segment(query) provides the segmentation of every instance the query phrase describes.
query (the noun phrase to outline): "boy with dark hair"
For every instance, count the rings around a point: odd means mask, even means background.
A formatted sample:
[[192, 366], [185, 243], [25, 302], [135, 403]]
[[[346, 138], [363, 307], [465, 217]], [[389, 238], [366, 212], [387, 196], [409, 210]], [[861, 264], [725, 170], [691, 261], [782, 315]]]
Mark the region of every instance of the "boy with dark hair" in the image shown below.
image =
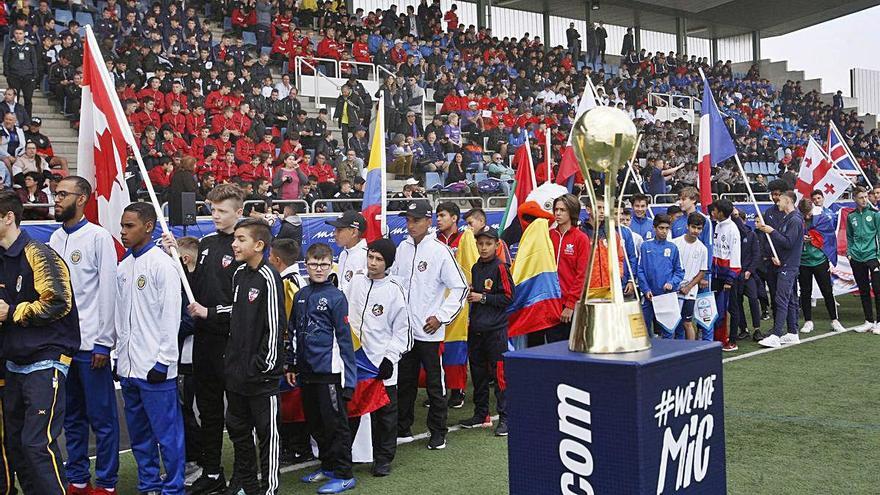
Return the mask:
[[[130, 253], [120, 263], [117, 271], [116, 328], [118, 334], [117, 355], [117, 370], [124, 400], [126, 421], [134, 455], [138, 466], [138, 491], [181, 494], [184, 488], [185, 454], [182, 414], [177, 392], [178, 335], [181, 311], [181, 282], [173, 260], [160, 249], [156, 249], [152, 237], [157, 218], [153, 206], [146, 203], [133, 203], [125, 208], [121, 222], [121, 240]], [[166, 473], [164, 479], [160, 475], [160, 457]]]
[[[0, 276], [0, 321], [4, 322], [3, 362], [0, 377], [6, 376], [2, 395], [5, 444], [9, 450], [9, 463], [17, 472], [20, 486], [25, 493], [66, 494], [66, 477], [57, 440], [61, 432], [65, 406], [65, 380], [73, 356], [80, 348], [80, 331], [77, 311], [68, 268], [60, 256], [46, 245], [31, 238], [27, 232], [20, 229], [23, 206], [17, 194], [11, 190], [0, 191], [0, 245], [3, 249]], [[14, 492], [14, 481], [10, 475], [7, 493]], [[34, 414], [38, 409], [46, 414]]]
[[[261, 219], [246, 218], [236, 224], [232, 248], [237, 262], [241, 263], [233, 276], [233, 298], [229, 336], [225, 352], [227, 407], [226, 425], [235, 452], [233, 478], [246, 493], [262, 493], [274, 495], [279, 489], [279, 421], [278, 386], [282, 373], [283, 334], [285, 318], [282, 282], [279, 274], [264, 260], [264, 254], [272, 239], [270, 226]], [[259, 441], [261, 482], [257, 480], [254, 430]]]
[[[350, 303], [349, 315], [353, 332], [358, 336], [364, 356], [378, 369], [377, 378], [383, 380], [389, 403], [370, 414], [372, 433], [373, 457], [372, 475], [379, 477], [389, 475], [396, 450], [398, 412], [397, 389], [397, 364], [401, 358], [412, 346], [413, 337], [410, 325], [404, 289], [394, 278], [387, 276], [395, 260], [396, 248], [391, 239], [379, 238], [368, 245], [366, 274], [355, 275], [348, 294]], [[359, 421], [355, 420], [351, 422], [356, 429]]]
[[653, 240], [654, 234], [651, 220], [647, 214], [649, 203], [649, 197], [643, 194], [635, 194], [632, 198], [631, 202], [632, 206], [632, 217], [630, 227], [632, 231], [640, 236], [645, 241]]
[[353, 476], [351, 450], [352, 439], [347, 414], [347, 403], [352, 398], [357, 378], [355, 358], [350, 327], [348, 321], [348, 304], [344, 294], [329, 281], [333, 252], [327, 244], [317, 243], [310, 246], [305, 256], [310, 283], [296, 294], [289, 325], [290, 350], [287, 355], [286, 378], [292, 387], [298, 380], [302, 390], [302, 400], [308, 428], [318, 445], [321, 464], [319, 469], [301, 478], [304, 483], [328, 482], [319, 488], [319, 493], [338, 493], [354, 488], [356, 481]]
[[461, 215], [459, 206], [452, 202], [442, 202], [436, 206], [437, 222], [437, 238], [442, 242], [448, 246], [454, 251], [458, 246], [460, 239], [460, 232], [457, 225]]
[[700, 283], [708, 270], [708, 250], [699, 239], [707, 221], [704, 216], [697, 212], [692, 212], [687, 216], [688, 228], [685, 234], [672, 240], [678, 249], [681, 263], [684, 272], [683, 281], [679, 289], [679, 298], [682, 304], [681, 315], [686, 340], [696, 340], [696, 331], [693, 320], [695, 302]]
[[776, 291], [772, 293], [775, 303], [773, 333], [758, 343], [766, 347], [778, 347], [782, 345], [799, 343], [798, 328], [798, 293], [797, 282], [804, 240], [804, 221], [796, 207], [796, 194], [791, 191], [785, 191], [780, 197], [777, 204], [784, 216], [776, 227], [765, 224], [759, 218], [756, 223], [756, 228], [769, 236], [775, 246], [777, 257], [772, 258], [772, 262], [777, 268]]
[[479, 259], [471, 268], [471, 289], [467, 299], [471, 303], [468, 333], [468, 355], [474, 387], [474, 416], [458, 423], [465, 428], [483, 427], [488, 428], [492, 425], [489, 415], [489, 385], [493, 378], [495, 383], [496, 404], [499, 414], [499, 420], [495, 432], [495, 436], [507, 436], [508, 432], [503, 368], [499, 364], [507, 347], [507, 333], [508, 323], [506, 309], [513, 300], [514, 286], [509, 266], [498, 258], [496, 254], [500, 241], [497, 231], [490, 227], [475, 233]]
[[[710, 204], [710, 212], [716, 223], [714, 235], [712, 271], [712, 283], [715, 294], [718, 317], [715, 328], [715, 340], [722, 342], [722, 351], [731, 352], [739, 349], [736, 343], [738, 323], [738, 315], [736, 305], [731, 302], [732, 289], [742, 270], [741, 238], [739, 230], [731, 218], [734, 208], [730, 201], [722, 198]], [[728, 312], [730, 316], [730, 323], [726, 322]]]
[[[868, 193], [863, 187], [856, 187], [853, 192], [856, 208], [848, 215], [846, 227], [847, 245], [847, 255], [853, 270], [853, 274], [859, 289], [862, 307], [865, 317], [865, 323], [855, 328], [855, 332], [862, 333], [872, 331], [876, 334], [880, 334], [880, 325], [876, 324], [880, 316], [880, 266], [877, 236], [880, 231], [880, 216], [868, 200]], [[872, 303], [876, 306], [876, 316]]]
[[674, 328], [666, 328], [654, 317], [653, 297], [664, 294], [678, 291], [685, 274], [681, 264], [677, 246], [671, 242], [667, 240], [671, 224], [670, 216], [663, 214], [655, 215], [653, 223], [654, 238], [642, 244], [638, 272], [639, 285], [644, 295], [644, 299], [642, 307], [646, 324], [653, 324], [654, 331], [664, 338], [671, 339], [674, 335]]

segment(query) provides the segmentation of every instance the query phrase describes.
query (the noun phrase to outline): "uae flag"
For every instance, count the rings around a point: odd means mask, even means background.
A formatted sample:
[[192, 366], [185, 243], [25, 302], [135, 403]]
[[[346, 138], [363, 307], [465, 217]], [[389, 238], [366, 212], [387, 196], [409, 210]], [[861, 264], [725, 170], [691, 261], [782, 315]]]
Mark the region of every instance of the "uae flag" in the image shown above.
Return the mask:
[[86, 25], [83, 56], [82, 94], [78, 148], [78, 174], [90, 182], [93, 192], [85, 211], [88, 220], [107, 229], [114, 239], [120, 259], [125, 251], [121, 243], [120, 230], [120, 221], [124, 208], [131, 202], [125, 178], [125, 172], [129, 148], [137, 146], [112, 83], [96, 39], [90, 26]]

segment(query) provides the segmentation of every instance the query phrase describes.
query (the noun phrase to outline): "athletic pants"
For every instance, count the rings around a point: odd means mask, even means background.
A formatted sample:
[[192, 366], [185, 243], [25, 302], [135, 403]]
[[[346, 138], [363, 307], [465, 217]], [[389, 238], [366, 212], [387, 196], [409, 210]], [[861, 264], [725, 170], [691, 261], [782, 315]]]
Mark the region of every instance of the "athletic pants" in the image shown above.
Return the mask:
[[[183, 420], [178, 398], [176, 377], [153, 385], [145, 380], [134, 378], [121, 378], [121, 385], [125, 406], [125, 416], [133, 455], [137, 463], [139, 492], [160, 492], [164, 495], [176, 495], [184, 493], [185, 454]], [[160, 475], [160, 454], [165, 473], [164, 480]]]
[[65, 374], [54, 367], [25, 373], [6, 372], [6, 383], [3, 400], [10, 458], [10, 462], [18, 476], [20, 486], [25, 494], [64, 495], [67, 482], [60, 450], [57, 441], [62, 429], [66, 401]]
[[747, 280], [740, 277], [735, 284], [737, 313], [738, 317], [736, 330], [742, 331], [747, 329], [748, 319], [746, 318], [744, 301], [748, 300], [752, 326], [755, 329], [759, 328], [761, 323], [761, 309], [758, 296], [758, 281], [753, 275]]
[[[24, 107], [28, 115], [32, 117], [33, 115], [33, 94], [37, 84], [35, 76], [25, 76], [23, 77], [12, 75], [7, 76], [8, 87], [16, 89], [19, 95], [23, 95]], [[20, 122], [16, 125], [21, 126], [28, 124], [29, 123], [24, 122]]]
[[[227, 391], [228, 405], [226, 416], [227, 429], [234, 449], [233, 479], [236, 479], [248, 494], [264, 493], [266, 495], [275, 495], [279, 489], [280, 449], [280, 415], [278, 395], [262, 396], [247, 396]], [[261, 483], [257, 478], [254, 429], [259, 442]]]
[[446, 434], [448, 430], [446, 425], [448, 409], [447, 401], [445, 397], [445, 387], [440, 349], [440, 342], [429, 342], [416, 340], [411, 350], [404, 354], [399, 363], [398, 395], [399, 399], [398, 431], [406, 431], [411, 429], [414, 421], [414, 409], [417, 392], [420, 369], [424, 368], [426, 374], [427, 390], [430, 406], [427, 417], [427, 426], [431, 434]]
[[[0, 495], [10, 495], [16, 493], [14, 472], [9, 460], [8, 453], [9, 452], [5, 424], [5, 413], [1, 404], [0, 407]], [[0, 401], [2, 401], [5, 386], [0, 382]], [[5, 369], [5, 364], [0, 360], [0, 365]], [[0, 373], [0, 379], [2, 379], [2, 373]]]
[[772, 264], [772, 260], [765, 260], [767, 267], [763, 269], [759, 269], [758, 273], [762, 281], [766, 282], [768, 298], [770, 305], [770, 310], [771, 314], [775, 314], [776, 310], [776, 298], [775, 298], [778, 273], [778, 267]]
[[876, 322], [874, 310], [871, 304], [872, 300], [871, 291], [873, 288], [877, 317], [880, 318], [880, 261], [873, 259], [865, 262], [861, 262], [853, 260], [850, 261], [854, 277], [857, 284], [866, 321], [872, 322]]
[[196, 401], [199, 412], [201, 427], [201, 447], [202, 451], [200, 465], [203, 469], [205, 474], [219, 474], [221, 469], [222, 444], [223, 446], [225, 374], [224, 356], [226, 344], [226, 337], [201, 333], [195, 335], [193, 347], [193, 368], [196, 386]]
[[[732, 299], [735, 295], [734, 287], [725, 290], [721, 281], [717, 279], [713, 279], [712, 283], [715, 294], [718, 318], [715, 325], [715, 340], [725, 344], [730, 343], [735, 344], [737, 340], [737, 332], [739, 317], [737, 310], [737, 306]], [[727, 315], [729, 314], [730, 318], [728, 323]]]
[[800, 308], [803, 313], [805, 321], [812, 321], [812, 280], [815, 279], [822, 295], [830, 319], [834, 320], [838, 319], [836, 304], [833, 293], [831, 277], [829, 270], [829, 263], [827, 260], [821, 264], [813, 267], [803, 266], [799, 267]]
[[506, 329], [493, 331], [481, 332], [470, 330], [468, 334], [468, 356], [474, 389], [474, 417], [483, 418], [489, 415], [489, 384], [492, 378], [495, 377], [495, 393], [498, 413], [501, 421], [506, 421], [506, 404], [505, 391], [506, 385], [503, 374], [502, 354], [508, 350]]
[[89, 453], [89, 429], [95, 432], [96, 444], [95, 486], [105, 488], [114, 488], [117, 484], [119, 460], [119, 427], [115, 388], [110, 365], [95, 369], [91, 369], [91, 352], [81, 350], [74, 358], [68, 371], [66, 397], [66, 415], [64, 419], [64, 427], [67, 453], [66, 474], [69, 483], [88, 484], [91, 480]]
[[323, 383], [305, 383], [302, 387], [302, 401], [307, 424], [311, 435], [318, 445], [321, 470], [332, 472], [337, 479], [349, 479], [353, 477], [352, 468], [352, 438], [347, 411], [347, 405], [342, 396], [342, 388], [339, 384]]
[[527, 334], [527, 346], [529, 348], [550, 343], [569, 340], [571, 329], [571, 322], [567, 323], [560, 323], [545, 330], [534, 332]]
[[788, 333], [798, 334], [798, 306], [797, 279], [799, 274], [799, 270], [793, 267], [781, 267], [776, 272], [776, 277], [775, 290], [773, 290], [774, 285], [771, 285], [771, 292], [774, 296], [774, 314], [773, 333], [780, 337]]
[[[389, 399], [388, 404], [377, 410], [370, 413], [372, 442], [374, 465], [390, 464], [396, 455], [398, 406], [397, 385], [384, 387]], [[349, 418], [349, 424], [352, 440], [356, 437], [361, 421], [361, 417]]]
[[199, 462], [201, 453], [200, 442], [200, 426], [195, 413], [195, 379], [192, 373], [192, 364], [180, 364], [178, 367], [178, 394], [181, 405], [184, 430], [186, 458], [186, 462]]

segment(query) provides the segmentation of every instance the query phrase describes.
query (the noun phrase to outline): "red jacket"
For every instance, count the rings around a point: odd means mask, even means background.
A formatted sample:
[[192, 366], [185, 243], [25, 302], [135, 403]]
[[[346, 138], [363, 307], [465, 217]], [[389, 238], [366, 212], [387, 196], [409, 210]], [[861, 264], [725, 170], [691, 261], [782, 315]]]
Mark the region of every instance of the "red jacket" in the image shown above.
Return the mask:
[[235, 151], [235, 156], [238, 161], [242, 163], [248, 163], [256, 154], [256, 145], [250, 140], [242, 138], [237, 141]]
[[189, 147], [184, 140], [180, 138], [175, 137], [170, 141], [165, 141], [162, 147], [164, 152], [166, 156], [172, 156], [178, 151], [185, 155], [189, 153]]
[[212, 120], [210, 135], [220, 135], [222, 131], [228, 127], [228, 123], [232, 119], [227, 119], [223, 113], [214, 116]]
[[183, 135], [186, 129], [186, 118], [181, 112], [176, 115], [169, 111], [162, 118], [162, 124], [169, 124], [172, 128], [174, 132]]
[[132, 114], [131, 123], [137, 133], [139, 134], [143, 133], [146, 127], [152, 125], [158, 129], [161, 125], [161, 119], [157, 111], [150, 113], [144, 110]]
[[251, 125], [251, 119], [246, 115], [239, 112], [235, 112], [231, 118], [226, 124], [226, 128], [232, 131], [237, 131], [244, 135], [250, 129]]
[[316, 164], [311, 167], [311, 173], [317, 177], [319, 183], [329, 182], [336, 179], [336, 177], [332, 165], [326, 162], [323, 164]]
[[369, 52], [368, 45], [359, 41], [358, 41], [353, 44], [352, 49], [354, 59], [358, 62], [368, 63], [372, 63], [372, 57]]
[[214, 140], [213, 140], [212, 144], [215, 146], [218, 152], [218, 157], [224, 157], [227, 151], [232, 148], [232, 144], [231, 140], [225, 142], [219, 138]]
[[297, 155], [298, 158], [304, 158], [304, 150], [301, 144], [296, 148], [294, 148], [293, 141], [287, 139], [283, 142], [280, 150], [282, 154], [288, 153], [289, 154], [291, 153]]
[[239, 175], [240, 168], [234, 164], [231, 164], [225, 161], [221, 162], [214, 167], [214, 172], [217, 183], [227, 181]]
[[213, 144], [210, 138], [206, 139], [202, 139], [201, 137], [195, 137], [192, 141], [190, 148], [191, 154], [199, 160], [203, 160], [205, 146]]
[[192, 136], [198, 136], [201, 129], [207, 126], [205, 114], [200, 116], [193, 113], [189, 113], [185, 118], [185, 130], [187, 135]]
[[287, 57], [291, 51], [291, 43], [289, 39], [286, 41], [279, 37], [274, 42], [271, 51], [272, 54], [281, 54]]
[[584, 287], [590, 250], [590, 242], [588, 236], [579, 228], [572, 226], [563, 234], [556, 228], [550, 229], [549, 233], [556, 257], [557, 269], [563, 300], [563, 307], [573, 309], [580, 298]]
[[158, 90], [154, 90], [150, 87], [146, 87], [138, 92], [138, 99], [141, 105], [146, 97], [151, 97], [155, 102], [155, 110], [160, 113], [163, 113], [165, 108], [165, 94]]
[[325, 58], [339, 60], [342, 58], [342, 45], [334, 39], [325, 38], [318, 44], [317, 51], [317, 56], [320, 58]]
[[154, 186], [158, 186], [164, 188], [170, 187], [171, 177], [174, 172], [167, 172], [160, 166], [154, 166], [148, 173], [149, 178]]
[[264, 152], [269, 154], [273, 159], [276, 158], [276, 145], [272, 142], [266, 143], [265, 141], [261, 141], [255, 145], [255, 149], [254, 154], [259, 155]]

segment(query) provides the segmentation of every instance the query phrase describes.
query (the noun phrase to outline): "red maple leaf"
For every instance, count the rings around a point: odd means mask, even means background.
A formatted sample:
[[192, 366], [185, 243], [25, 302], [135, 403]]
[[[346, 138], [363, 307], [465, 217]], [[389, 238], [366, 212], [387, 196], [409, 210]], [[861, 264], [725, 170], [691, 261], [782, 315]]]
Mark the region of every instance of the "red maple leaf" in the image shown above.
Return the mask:
[[109, 201], [112, 191], [112, 186], [116, 179], [118, 173], [116, 162], [113, 139], [109, 129], [105, 129], [103, 133], [96, 135], [96, 145], [94, 151], [95, 162], [96, 184], [95, 192], [97, 197], [102, 196]]

